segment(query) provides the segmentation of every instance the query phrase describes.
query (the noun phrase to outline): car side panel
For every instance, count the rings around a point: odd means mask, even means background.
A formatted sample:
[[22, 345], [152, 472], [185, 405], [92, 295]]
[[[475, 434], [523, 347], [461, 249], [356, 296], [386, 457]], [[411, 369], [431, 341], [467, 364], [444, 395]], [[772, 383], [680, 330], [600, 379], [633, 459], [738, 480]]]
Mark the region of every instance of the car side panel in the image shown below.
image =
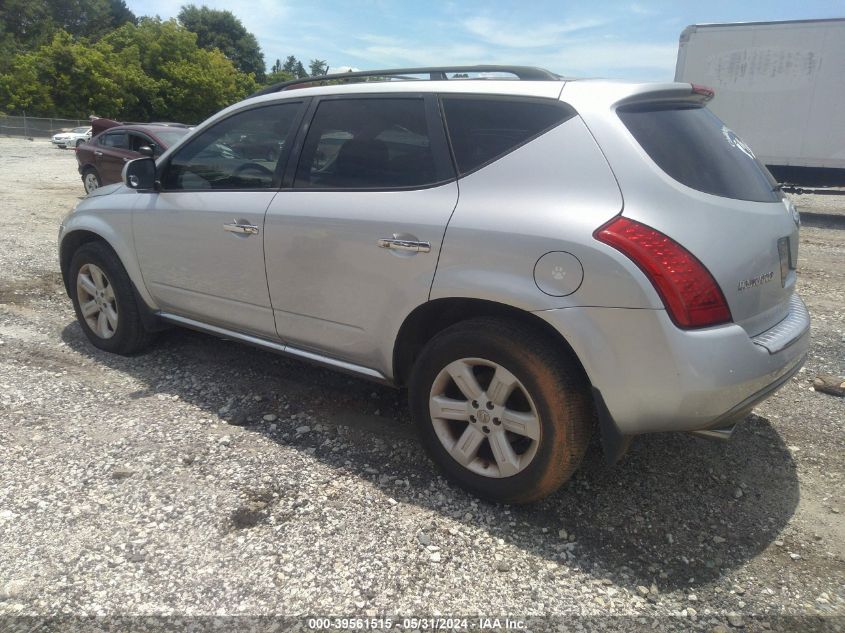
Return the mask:
[[[142, 156], [139, 153], [124, 149], [102, 146], [97, 146], [95, 153], [97, 166], [101, 181], [101, 185], [111, 184], [116, 183], [121, 181], [121, 174], [124, 164], [130, 160]], [[99, 150], [100, 154], [96, 154]]]
[[[457, 201], [457, 185], [451, 182], [437, 187], [412, 191], [343, 191], [326, 192], [298, 190], [280, 192], [269, 206], [265, 224], [267, 278], [279, 336], [287, 343], [376, 369], [388, 377], [393, 373], [393, 343], [404, 319], [416, 307], [427, 300], [445, 227]], [[431, 252], [408, 253], [380, 248], [377, 240], [394, 236], [430, 242]]]
[[150, 309], [157, 309], [155, 302], [146, 289], [136, 255], [132, 235], [132, 209], [139, 196], [136, 192], [122, 187], [121, 190], [110, 195], [88, 196], [85, 200], [85, 210], [73, 213], [66, 217], [60, 229], [59, 241], [61, 250], [61, 243], [76, 231], [86, 231], [98, 235], [110, 245], [117, 254], [141, 298]]
[[[486, 167], [459, 180], [459, 202], [447, 230], [430, 298], [469, 297], [489, 300], [528, 310], [539, 310], [584, 305], [641, 308], [663, 308], [659, 298], [650, 285], [641, 283], [642, 273], [627, 259], [596, 241], [592, 236], [595, 229], [622, 211], [623, 199], [612, 172], [590, 133], [579, 117], [574, 117]], [[583, 281], [575, 292], [567, 296], [555, 297], [541, 291], [534, 279], [534, 269], [540, 257], [552, 251], [563, 251], [576, 256], [583, 269]]]

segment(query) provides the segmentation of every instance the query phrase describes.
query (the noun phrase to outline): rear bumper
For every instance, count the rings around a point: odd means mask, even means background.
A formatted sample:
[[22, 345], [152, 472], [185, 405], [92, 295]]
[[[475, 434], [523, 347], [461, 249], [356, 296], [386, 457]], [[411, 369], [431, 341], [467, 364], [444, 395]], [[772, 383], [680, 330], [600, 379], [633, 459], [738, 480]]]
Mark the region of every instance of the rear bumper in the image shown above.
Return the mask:
[[600, 392], [606, 412], [620, 434], [627, 435], [665, 431], [689, 431], [725, 427], [742, 418], [758, 403], [769, 396], [799, 370], [806, 357], [810, 338], [809, 315], [797, 294], [791, 303], [788, 317], [770, 330], [752, 338], [739, 325], [731, 324], [700, 330], [688, 331], [677, 329], [664, 310], [596, 308], [574, 308], [537, 312], [565, 336], [581, 361], [595, 389]]

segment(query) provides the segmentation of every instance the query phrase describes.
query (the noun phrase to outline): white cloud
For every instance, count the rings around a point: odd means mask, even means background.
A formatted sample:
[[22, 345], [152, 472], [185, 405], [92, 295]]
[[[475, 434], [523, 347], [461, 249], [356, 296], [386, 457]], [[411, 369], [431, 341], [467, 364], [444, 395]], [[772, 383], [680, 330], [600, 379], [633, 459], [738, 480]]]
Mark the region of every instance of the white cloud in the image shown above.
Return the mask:
[[663, 73], [666, 80], [670, 80], [674, 74], [677, 51], [677, 43], [656, 44], [615, 40], [613, 41], [588, 42], [566, 47], [553, 54], [543, 56], [561, 72], [582, 73], [605, 76], [618, 74], [618, 72], [633, 69], [643, 69]]
[[463, 26], [471, 34], [491, 44], [513, 48], [537, 48], [560, 44], [562, 39], [571, 34], [604, 25], [605, 21], [596, 19], [571, 20], [560, 23], [538, 24], [530, 26], [517, 27], [503, 20], [497, 20], [487, 17], [474, 17], [464, 21]]
[[591, 40], [552, 48], [543, 51], [507, 50], [486, 45], [460, 45], [456, 44], [440, 47], [372, 46], [343, 50], [343, 54], [349, 57], [368, 60], [367, 68], [413, 66], [426, 66], [468, 64], [514, 64], [538, 66], [569, 76], [595, 76], [638, 79], [672, 80], [678, 47], [676, 43], [655, 44], [617, 40]]
[[636, 2], [630, 5], [630, 11], [638, 15], [648, 16], [655, 15], [660, 12], [655, 9]]

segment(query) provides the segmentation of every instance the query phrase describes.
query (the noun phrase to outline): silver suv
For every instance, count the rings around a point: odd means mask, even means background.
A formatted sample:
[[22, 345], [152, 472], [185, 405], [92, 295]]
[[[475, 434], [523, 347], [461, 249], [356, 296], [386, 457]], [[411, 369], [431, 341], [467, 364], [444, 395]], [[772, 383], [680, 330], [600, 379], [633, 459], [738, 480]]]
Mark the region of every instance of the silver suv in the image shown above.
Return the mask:
[[214, 115], [157, 159], [139, 158], [124, 167], [124, 182], [92, 191], [62, 222], [59, 241], [61, 270], [82, 329], [96, 347], [125, 355], [144, 349], [157, 329], [170, 324], [194, 328], [408, 389], [411, 412], [428, 452], [448, 477], [483, 497], [506, 502], [531, 502], [555, 491], [576, 469], [596, 427], [609, 461], [618, 460], [634, 435], [662, 431], [691, 431], [719, 437], [799, 370], [809, 347], [809, 314], [795, 290], [799, 218], [749, 148], [705, 107], [713, 91], [684, 83], [636, 84], [564, 79], [537, 68], [464, 67], [378, 71], [282, 83]]

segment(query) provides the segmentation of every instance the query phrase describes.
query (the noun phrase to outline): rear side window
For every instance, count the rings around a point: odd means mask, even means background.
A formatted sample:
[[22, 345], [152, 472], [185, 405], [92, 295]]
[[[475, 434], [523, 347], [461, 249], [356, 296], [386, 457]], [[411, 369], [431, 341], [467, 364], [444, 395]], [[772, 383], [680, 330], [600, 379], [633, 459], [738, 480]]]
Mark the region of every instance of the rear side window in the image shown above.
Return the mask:
[[443, 96], [442, 103], [453, 152], [459, 174], [464, 175], [512, 151], [521, 145], [574, 116], [576, 112], [560, 101], [494, 97]]
[[699, 191], [727, 198], [761, 202], [775, 202], [780, 200], [780, 195], [775, 189], [776, 182], [746, 144], [705, 107], [680, 104], [629, 106], [618, 110], [620, 118], [637, 141], [651, 158], [664, 172], [677, 181]]
[[299, 163], [294, 186], [298, 188], [343, 189], [382, 189], [424, 187], [452, 177], [444, 167], [436, 163], [427, 122], [425, 101], [421, 98], [364, 98], [360, 99], [328, 99], [320, 103], [309, 128]]

